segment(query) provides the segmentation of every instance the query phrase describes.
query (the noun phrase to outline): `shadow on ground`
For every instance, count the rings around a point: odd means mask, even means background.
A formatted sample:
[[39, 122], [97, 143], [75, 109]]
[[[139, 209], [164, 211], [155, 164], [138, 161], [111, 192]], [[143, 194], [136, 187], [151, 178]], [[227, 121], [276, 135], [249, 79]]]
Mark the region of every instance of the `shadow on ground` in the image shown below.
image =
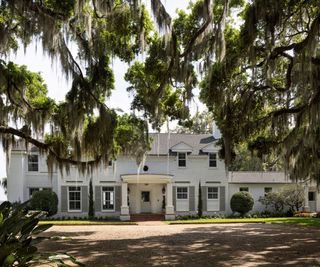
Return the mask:
[[117, 228], [113, 226], [96, 227], [90, 232], [90, 225], [81, 232], [67, 227], [56, 227], [46, 234], [50, 236], [70, 236], [73, 240], [45, 241], [40, 248], [42, 250], [58, 252], [68, 252], [75, 256], [88, 266], [170, 266], [297, 266], [320, 266], [320, 229], [280, 225], [256, 224], [226, 224], [224, 225], [211, 225], [201, 226], [197, 225], [147, 226], [129, 226]]

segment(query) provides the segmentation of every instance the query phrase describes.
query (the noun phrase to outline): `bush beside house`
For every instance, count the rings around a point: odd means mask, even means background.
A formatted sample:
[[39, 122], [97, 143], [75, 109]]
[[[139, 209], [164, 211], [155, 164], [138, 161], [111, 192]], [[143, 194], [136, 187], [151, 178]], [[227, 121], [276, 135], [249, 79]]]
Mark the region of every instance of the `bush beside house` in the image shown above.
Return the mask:
[[43, 190], [34, 193], [30, 201], [29, 206], [31, 210], [39, 210], [47, 212], [49, 217], [50, 216], [54, 215], [57, 213], [58, 205], [58, 198], [55, 192], [48, 190]]
[[252, 210], [254, 204], [254, 200], [251, 194], [247, 192], [238, 192], [233, 195], [231, 199], [230, 204], [231, 209], [233, 212], [237, 212], [241, 214], [241, 216], [245, 215], [247, 213], [251, 210]]

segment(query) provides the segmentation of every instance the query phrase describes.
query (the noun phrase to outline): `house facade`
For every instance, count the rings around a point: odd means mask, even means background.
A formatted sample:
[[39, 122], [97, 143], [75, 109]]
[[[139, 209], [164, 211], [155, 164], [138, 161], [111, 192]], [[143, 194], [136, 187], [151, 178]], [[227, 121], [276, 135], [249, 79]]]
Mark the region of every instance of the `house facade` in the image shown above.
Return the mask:
[[[146, 155], [145, 160], [137, 166], [136, 159], [126, 155], [120, 155], [116, 161], [109, 161], [108, 166], [101, 165], [88, 174], [82, 175], [74, 166], [69, 173], [57, 171], [49, 174], [46, 162], [46, 157], [38, 152], [36, 148], [31, 148], [28, 152], [22, 147], [16, 147], [12, 150], [10, 164], [8, 171], [8, 200], [14, 202], [23, 202], [28, 200], [34, 192], [41, 190], [52, 190], [58, 195], [59, 201], [57, 216], [87, 217], [89, 200], [88, 202], [89, 183], [92, 179], [93, 188], [95, 215], [99, 217], [107, 216], [120, 218], [122, 220], [130, 220], [130, 215], [145, 213], [164, 214], [166, 219], [174, 219], [176, 215], [197, 214], [198, 201], [202, 201], [203, 215], [219, 215], [231, 213], [229, 204], [231, 196], [238, 191], [248, 191], [255, 197], [255, 206], [253, 211], [260, 211], [264, 208], [258, 202], [259, 197], [268, 191], [277, 190], [289, 182], [283, 173], [263, 173], [259, 172], [251, 173], [235, 172], [227, 174], [223, 160], [219, 159], [217, 139], [208, 134], [197, 135], [181, 134], [168, 134], [160, 133], [151, 135], [153, 140], [151, 149]], [[317, 196], [317, 192], [311, 188], [314, 193], [314, 200], [310, 202], [312, 193], [306, 185], [306, 203], [315, 210], [320, 206]], [[199, 184], [201, 188], [201, 198], [199, 198]]]

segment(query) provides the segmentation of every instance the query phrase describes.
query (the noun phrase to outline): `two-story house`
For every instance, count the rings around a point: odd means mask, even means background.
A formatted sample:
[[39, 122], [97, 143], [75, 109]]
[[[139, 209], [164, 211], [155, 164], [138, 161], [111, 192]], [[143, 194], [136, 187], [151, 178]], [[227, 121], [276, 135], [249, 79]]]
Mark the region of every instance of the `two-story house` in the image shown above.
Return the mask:
[[[176, 215], [196, 214], [199, 200], [199, 184], [201, 188], [201, 201], [204, 215], [225, 214], [231, 213], [229, 202], [233, 194], [239, 191], [247, 191], [251, 193], [255, 202], [253, 212], [265, 209], [258, 200], [268, 192], [280, 190], [284, 185], [292, 183], [284, 173], [266, 172], [234, 172], [226, 173], [224, 161], [219, 158], [217, 140], [210, 134], [193, 135], [189, 134], [172, 134], [160, 133], [151, 135], [153, 140], [151, 150], [147, 152], [145, 159], [140, 165], [136, 164], [136, 159], [127, 155], [121, 155], [114, 161], [109, 161], [108, 166], [101, 165], [86, 175], [82, 175], [75, 166], [69, 173], [57, 171], [49, 174], [46, 162], [46, 156], [39, 154], [37, 149], [33, 147], [27, 152], [23, 146], [17, 146], [12, 150], [10, 165], [8, 172], [8, 200], [14, 202], [18, 201], [23, 202], [28, 200], [36, 190], [53, 190], [59, 197], [58, 217], [74, 216], [85, 217], [88, 213], [88, 203], [89, 181], [92, 180], [94, 197], [95, 212], [96, 216], [104, 216], [118, 217], [122, 220], [129, 220], [131, 214], [142, 214], [147, 213], [164, 214], [166, 219], [174, 219]], [[320, 210], [320, 198], [315, 186], [306, 186], [305, 198], [306, 208], [313, 210]]]
[[180, 134], [160, 134], [151, 134], [153, 140], [151, 150], [147, 153], [144, 161], [138, 167], [135, 158], [121, 154], [116, 161], [110, 161], [107, 167], [102, 165], [89, 174], [81, 175], [76, 168], [71, 168], [69, 173], [57, 171], [50, 174], [47, 169], [46, 158], [38, 153], [37, 149], [33, 148], [28, 152], [22, 147], [17, 147], [12, 150], [10, 167], [8, 173], [8, 197], [10, 201], [27, 201], [35, 191], [50, 189], [57, 193], [59, 199], [58, 216], [86, 216], [88, 212], [88, 191], [90, 178], [92, 180], [94, 192], [95, 212], [96, 216], [119, 216], [123, 220], [130, 220], [130, 214], [151, 213], [164, 213], [166, 219], [172, 219], [178, 214], [192, 214], [197, 212], [198, 203], [199, 185], [201, 185], [203, 214], [224, 213], [227, 207], [228, 180], [226, 175], [224, 162], [219, 159], [217, 141], [211, 134], [198, 135]]

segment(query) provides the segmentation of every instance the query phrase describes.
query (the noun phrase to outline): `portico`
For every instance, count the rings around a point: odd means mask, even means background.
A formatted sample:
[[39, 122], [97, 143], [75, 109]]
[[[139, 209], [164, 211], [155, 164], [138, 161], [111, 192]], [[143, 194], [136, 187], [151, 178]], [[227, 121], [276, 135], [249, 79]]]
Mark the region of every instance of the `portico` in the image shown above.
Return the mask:
[[122, 185], [121, 196], [121, 211], [120, 220], [130, 220], [130, 214], [151, 213], [165, 213], [165, 218], [169, 220], [175, 218], [173, 203], [172, 188], [172, 175], [162, 174], [126, 174], [121, 176]]

